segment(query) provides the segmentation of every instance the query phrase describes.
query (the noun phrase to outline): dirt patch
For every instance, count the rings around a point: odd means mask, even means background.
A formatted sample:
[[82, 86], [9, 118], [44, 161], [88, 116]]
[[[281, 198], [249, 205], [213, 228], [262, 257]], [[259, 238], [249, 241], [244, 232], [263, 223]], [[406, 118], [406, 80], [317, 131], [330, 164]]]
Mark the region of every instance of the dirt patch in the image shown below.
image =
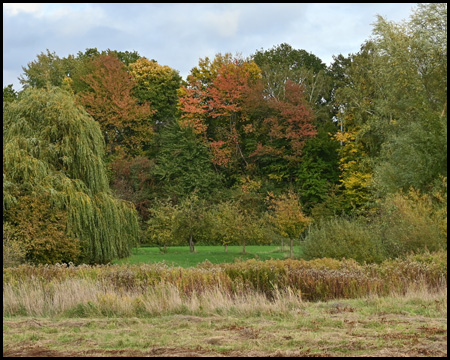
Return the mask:
[[12, 348], [7, 345], [3, 350], [3, 357], [65, 357], [76, 356], [71, 353], [63, 352], [46, 348], [47, 347], [26, 345]]
[[[3, 320], [3, 324], [11, 328], [17, 328], [26, 327], [37, 328], [45, 326], [46, 327], [72, 327], [70, 328], [79, 327], [84, 327], [90, 324], [89, 322], [83, 321], [71, 320], [56, 322], [52, 322], [46, 319], [28, 319], [23, 321], [7, 321]], [[106, 326], [109, 322], [106, 320], [95, 320], [96, 325], [99, 326], [103, 325]]]
[[279, 350], [274, 352], [248, 351], [231, 351], [217, 352], [199, 347], [193, 348], [159, 347], [155, 347], [146, 351], [141, 351], [133, 349], [108, 350], [94, 349], [83, 351], [67, 351], [67, 352], [49, 349], [41, 346], [24, 346], [19, 348], [11, 349], [7, 346], [3, 351], [3, 357], [329, 357], [333, 355], [325, 352], [321, 353], [314, 353], [310, 350], [298, 351], [283, 351]]
[[[218, 352], [200, 347], [193, 348], [173, 347], [154, 347], [148, 350], [144, 351], [133, 349], [92, 349], [81, 351], [63, 351], [51, 349], [38, 345], [26, 345], [13, 348], [6, 346], [3, 350], [3, 357], [330, 357], [341, 356], [327, 351], [319, 352], [313, 352], [309, 349], [301, 350], [280, 350], [269, 352], [251, 350], [247, 351], [228, 351]], [[357, 356], [364, 357], [421, 357], [425, 356], [438, 357], [445, 357], [447, 353], [445, 348], [438, 346], [426, 346], [422, 345], [413, 348], [409, 347], [404, 349], [382, 349], [369, 355], [361, 354]]]

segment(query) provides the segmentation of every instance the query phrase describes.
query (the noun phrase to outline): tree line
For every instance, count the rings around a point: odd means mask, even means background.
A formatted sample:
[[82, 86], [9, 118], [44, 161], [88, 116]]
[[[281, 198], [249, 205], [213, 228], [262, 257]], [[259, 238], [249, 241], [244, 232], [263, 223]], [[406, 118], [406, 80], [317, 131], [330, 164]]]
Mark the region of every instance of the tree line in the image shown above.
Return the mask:
[[335, 56], [328, 67], [314, 54], [283, 43], [266, 50], [260, 49], [247, 58], [229, 53], [202, 58], [184, 80], [177, 71], [135, 52], [91, 48], [63, 58], [48, 50], [26, 65], [19, 79], [24, 89], [16, 93], [11, 84], [3, 89], [3, 248], [15, 262], [52, 263], [58, 262], [103, 263], [129, 255], [131, 247], [139, 243], [149, 243], [163, 247], [185, 243], [194, 251], [194, 244], [240, 244], [267, 243], [289, 238], [292, 256], [293, 240], [304, 237], [307, 256], [354, 257], [361, 261], [375, 261], [412, 252], [446, 247], [447, 118], [447, 5], [442, 3], [419, 4], [408, 20], [396, 24], [378, 16], [372, 35], [355, 54]]

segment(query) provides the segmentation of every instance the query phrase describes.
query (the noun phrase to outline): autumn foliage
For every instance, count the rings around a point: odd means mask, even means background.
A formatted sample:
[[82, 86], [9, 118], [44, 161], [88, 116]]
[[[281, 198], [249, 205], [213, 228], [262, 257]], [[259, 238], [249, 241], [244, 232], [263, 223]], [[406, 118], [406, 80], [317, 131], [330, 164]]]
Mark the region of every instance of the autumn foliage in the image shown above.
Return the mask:
[[251, 155], [254, 156], [269, 154], [281, 157], [294, 162], [298, 162], [302, 154], [302, 150], [305, 145], [307, 140], [315, 136], [317, 132], [313, 124], [313, 112], [310, 106], [304, 98], [304, 91], [302, 86], [291, 81], [287, 81], [285, 88], [285, 99], [269, 98], [268, 105], [273, 111], [273, 115], [264, 119], [263, 123], [264, 135], [266, 135], [265, 143], [259, 142], [256, 151]]
[[[286, 159], [290, 161], [298, 162], [301, 156], [303, 147], [308, 139], [316, 135], [313, 112], [305, 100], [303, 86], [287, 81], [284, 98], [267, 97], [264, 92], [257, 66], [252, 62], [245, 62], [238, 59], [229, 60], [213, 67], [207, 83], [192, 75], [188, 79], [188, 85], [182, 88], [179, 105], [181, 112], [181, 125], [187, 127], [192, 127], [197, 134], [202, 134], [205, 140], [209, 143], [213, 156], [213, 162], [217, 165], [225, 167], [231, 167], [239, 164], [247, 166], [251, 157], [269, 154]], [[245, 145], [248, 141], [258, 144], [253, 147]]]
[[106, 141], [108, 154], [122, 153], [136, 155], [140, 153], [143, 147], [149, 143], [153, 132], [150, 120], [153, 113], [148, 102], [139, 106], [137, 99], [133, 97], [131, 92], [135, 85], [131, 76], [126, 71], [123, 64], [113, 55], [99, 55], [92, 60], [94, 70], [89, 74], [83, 77], [84, 82], [90, 87], [90, 91], [79, 93], [78, 100], [95, 120], [99, 122]]

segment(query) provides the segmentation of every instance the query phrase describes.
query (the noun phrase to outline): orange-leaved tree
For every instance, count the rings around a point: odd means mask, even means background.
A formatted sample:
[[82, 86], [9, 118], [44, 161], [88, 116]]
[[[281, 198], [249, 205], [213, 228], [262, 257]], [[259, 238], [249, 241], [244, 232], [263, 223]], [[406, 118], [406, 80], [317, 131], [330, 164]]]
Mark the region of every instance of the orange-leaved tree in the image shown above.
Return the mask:
[[259, 68], [252, 62], [248, 62], [238, 58], [233, 59], [229, 56], [222, 57], [219, 53], [216, 62], [202, 61], [200, 69], [194, 68], [188, 79], [187, 86], [181, 88], [180, 93], [179, 107], [181, 111], [180, 125], [184, 127], [192, 127], [197, 134], [201, 134], [210, 147], [214, 164], [226, 168], [236, 169], [247, 162], [242, 139], [245, 127], [249, 124], [249, 118], [245, 106], [245, 100], [251, 91], [252, 86], [259, 77]]
[[138, 104], [138, 100], [131, 95], [135, 84], [131, 76], [126, 70], [125, 65], [113, 54], [98, 56], [92, 59], [93, 71], [81, 79], [89, 86], [89, 90], [78, 94], [78, 102], [82, 104], [94, 119], [99, 122], [106, 141], [108, 155], [128, 155], [135, 156], [141, 154], [150, 141], [153, 131], [151, 120], [153, 112], [148, 103]]

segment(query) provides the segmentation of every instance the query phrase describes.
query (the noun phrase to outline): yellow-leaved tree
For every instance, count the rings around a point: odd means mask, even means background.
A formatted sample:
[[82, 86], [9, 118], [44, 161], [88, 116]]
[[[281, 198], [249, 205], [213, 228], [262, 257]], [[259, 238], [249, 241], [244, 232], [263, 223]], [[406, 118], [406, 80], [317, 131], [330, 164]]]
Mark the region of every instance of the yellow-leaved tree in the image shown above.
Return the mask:
[[349, 130], [350, 131], [337, 132], [335, 135], [336, 140], [340, 141], [342, 145], [339, 151], [340, 159], [340, 163], [339, 167], [341, 171], [340, 178], [340, 188], [342, 192], [341, 197], [341, 206], [344, 211], [351, 211], [363, 207], [370, 200], [370, 187], [372, 179], [372, 171], [365, 161], [368, 157], [367, 153], [362, 143], [355, 140], [359, 129]]

